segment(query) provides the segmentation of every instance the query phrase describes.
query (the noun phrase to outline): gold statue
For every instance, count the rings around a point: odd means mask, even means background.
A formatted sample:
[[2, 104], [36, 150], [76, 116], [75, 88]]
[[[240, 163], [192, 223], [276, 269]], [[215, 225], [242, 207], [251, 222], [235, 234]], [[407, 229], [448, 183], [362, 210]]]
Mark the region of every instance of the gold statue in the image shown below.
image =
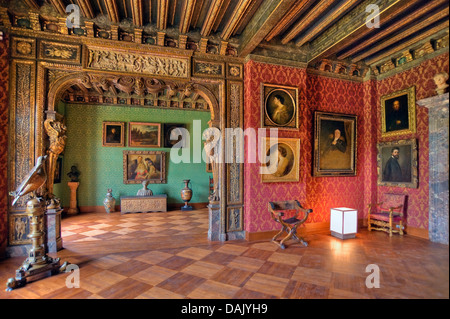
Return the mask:
[[54, 198], [53, 191], [54, 177], [56, 168], [56, 164], [58, 157], [63, 151], [65, 147], [66, 141], [66, 127], [61, 122], [55, 121], [51, 119], [47, 119], [44, 123], [44, 125], [46, 132], [49, 137], [50, 143], [49, 149], [47, 151], [48, 157], [47, 170], [48, 174], [47, 185], [47, 190], [49, 198], [52, 199]]
[[[214, 184], [212, 193], [209, 197], [210, 202], [216, 202], [220, 200], [220, 193], [219, 191], [220, 187], [219, 180], [220, 164], [221, 160], [220, 155], [220, 131], [216, 128], [210, 128], [204, 131], [203, 137], [207, 141], [203, 143], [205, 152], [209, 159], [209, 163], [211, 163]], [[216, 141], [216, 136], [218, 137]]]
[[47, 179], [45, 164], [47, 159], [47, 155], [41, 156], [37, 159], [35, 167], [30, 171], [19, 186], [16, 191], [10, 192], [10, 196], [15, 196], [13, 201], [12, 206], [14, 206], [20, 198], [27, 194], [32, 193], [32, 197], [36, 198], [36, 192], [40, 187], [44, 185]]

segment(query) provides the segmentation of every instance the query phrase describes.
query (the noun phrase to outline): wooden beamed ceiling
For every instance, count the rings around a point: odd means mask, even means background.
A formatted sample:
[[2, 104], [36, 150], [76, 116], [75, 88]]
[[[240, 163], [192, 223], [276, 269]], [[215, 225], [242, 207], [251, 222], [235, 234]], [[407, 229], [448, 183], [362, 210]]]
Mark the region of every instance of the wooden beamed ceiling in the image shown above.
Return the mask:
[[[36, 10], [45, 5], [51, 5], [61, 16], [66, 16], [65, 7], [70, 4], [77, 4], [85, 19], [94, 21], [99, 16], [106, 16], [112, 24], [119, 25], [125, 21], [138, 28], [149, 27], [153, 30], [170, 32], [189, 37], [205, 38], [213, 42], [227, 42], [236, 48], [238, 56], [243, 57], [264, 49], [265, 54], [280, 52], [289, 52], [294, 56], [304, 56], [304, 61], [299, 62], [315, 63], [323, 59], [363, 64], [369, 66], [379, 62], [387, 57], [448, 28], [449, 5], [448, 0], [211, 0], [20, 0], [32, 10]], [[379, 27], [369, 28], [366, 23], [370, 14], [374, 14], [372, 23], [379, 19]], [[377, 5], [378, 11], [370, 11], [368, 5]]]

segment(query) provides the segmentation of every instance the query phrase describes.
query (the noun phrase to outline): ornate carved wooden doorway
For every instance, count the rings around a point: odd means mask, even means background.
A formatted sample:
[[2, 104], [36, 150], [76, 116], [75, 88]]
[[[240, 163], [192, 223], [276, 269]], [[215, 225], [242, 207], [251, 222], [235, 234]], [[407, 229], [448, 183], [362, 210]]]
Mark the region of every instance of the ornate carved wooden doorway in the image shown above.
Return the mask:
[[[16, 149], [16, 154], [10, 154], [9, 190], [13, 190], [33, 165], [36, 158], [46, 153], [49, 145], [49, 139], [44, 129], [44, 121], [48, 119], [55, 120], [61, 119], [56, 107], [61, 99], [78, 99], [93, 104], [124, 104], [139, 107], [165, 107], [169, 108], [208, 109], [211, 113], [210, 127], [215, 127], [221, 130], [221, 140], [225, 139], [225, 128], [243, 128], [243, 90], [242, 65], [236, 63], [209, 61], [202, 59], [200, 63], [191, 51], [177, 50], [177, 55], [173, 55], [164, 50], [154, 52], [135, 46], [124, 51], [117, 48], [103, 47], [97, 43], [94, 47], [90, 42], [73, 46], [83, 58], [78, 61], [55, 62], [51, 59], [37, 59], [31, 57], [25, 61], [23, 56], [18, 59], [12, 58], [11, 67], [12, 81], [10, 97], [11, 106], [10, 149]], [[217, 201], [209, 202], [210, 220], [208, 238], [214, 241], [218, 240], [222, 241], [244, 238], [243, 223], [243, 163], [225, 163], [219, 165], [219, 196]], [[18, 239], [15, 229], [16, 222], [21, 222], [24, 210], [23, 203], [9, 209], [10, 225], [9, 247], [27, 245], [26, 235]], [[220, 73], [212, 76], [208, 72], [207, 64], [215, 66], [221, 65]], [[22, 39], [13, 36], [12, 41], [18, 43]], [[48, 45], [48, 42], [39, 41], [37, 45]], [[53, 46], [60, 45], [65, 48], [63, 44], [54, 41]], [[226, 143], [221, 143], [222, 152]]]

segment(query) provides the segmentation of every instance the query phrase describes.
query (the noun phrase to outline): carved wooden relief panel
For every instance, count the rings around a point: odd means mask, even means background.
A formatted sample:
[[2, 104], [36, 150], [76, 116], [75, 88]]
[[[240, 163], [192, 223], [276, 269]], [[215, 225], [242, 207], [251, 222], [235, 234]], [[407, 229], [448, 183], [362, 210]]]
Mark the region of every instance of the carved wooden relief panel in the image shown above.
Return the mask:
[[11, 42], [11, 55], [14, 59], [15, 57], [22, 58], [35, 58], [36, 56], [36, 40], [34, 39], [26, 38], [22, 38], [12, 37]]
[[60, 43], [52, 42], [44, 40], [40, 42], [39, 49], [39, 59], [43, 59], [45, 60], [58, 62], [81, 63], [81, 45]]
[[[230, 147], [233, 151], [234, 155], [234, 159], [232, 163], [227, 163], [227, 203], [228, 207], [227, 212], [227, 231], [239, 231], [243, 230], [242, 220], [243, 191], [243, 172], [244, 140], [239, 138], [239, 135], [235, 134], [230, 134], [226, 139], [227, 143], [231, 143]], [[227, 95], [229, 100], [227, 104], [227, 128], [234, 129], [236, 133], [239, 131], [235, 130], [243, 127], [243, 83], [236, 81], [228, 81], [228, 91]]]
[[169, 77], [187, 79], [190, 77], [190, 57], [165, 56], [152, 54], [144, 52], [124, 52], [111, 50], [107, 50], [103, 47], [94, 47], [88, 46], [85, 50], [85, 58], [84, 65], [85, 69], [107, 71], [144, 74], [146, 75], [162, 77]]

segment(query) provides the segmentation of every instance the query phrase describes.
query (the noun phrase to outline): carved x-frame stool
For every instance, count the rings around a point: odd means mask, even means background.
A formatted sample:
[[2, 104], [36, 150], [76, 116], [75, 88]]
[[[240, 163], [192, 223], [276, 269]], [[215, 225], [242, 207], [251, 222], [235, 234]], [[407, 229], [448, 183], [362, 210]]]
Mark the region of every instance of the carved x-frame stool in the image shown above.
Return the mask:
[[[314, 210], [303, 208], [297, 200], [290, 200], [292, 201], [287, 201], [269, 202], [268, 209], [270, 213], [273, 220], [274, 220], [282, 226], [281, 230], [272, 238], [272, 242], [276, 243], [278, 245], [283, 249], [285, 249], [285, 242], [292, 238], [299, 242], [301, 242], [304, 246], [308, 246], [308, 243], [301, 237], [297, 237], [297, 228], [306, 221], [309, 215]], [[295, 210], [294, 216], [286, 219], [283, 219], [285, 212], [291, 210]], [[284, 232], [288, 234], [282, 240], [278, 241], [278, 237]], [[301, 211], [304, 215], [302, 219], [297, 219]]]

